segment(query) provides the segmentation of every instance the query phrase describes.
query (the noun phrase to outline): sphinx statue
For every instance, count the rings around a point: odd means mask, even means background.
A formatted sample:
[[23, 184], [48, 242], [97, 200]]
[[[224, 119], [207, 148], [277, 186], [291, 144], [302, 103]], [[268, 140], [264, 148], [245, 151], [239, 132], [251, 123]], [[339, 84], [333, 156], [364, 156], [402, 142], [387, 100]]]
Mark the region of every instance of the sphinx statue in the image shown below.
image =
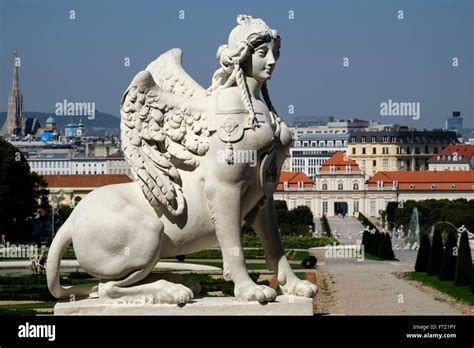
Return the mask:
[[[220, 66], [214, 74], [211, 86], [206, 90], [193, 80], [181, 66], [181, 50], [173, 49], [163, 54], [136, 75], [121, 98], [121, 138], [124, 155], [131, 166], [134, 179], [132, 183], [104, 186], [89, 193], [77, 206], [54, 238], [47, 258], [47, 279], [49, 290], [55, 297], [86, 296], [96, 293], [100, 299], [144, 298], [147, 303], [187, 303], [200, 290], [174, 277], [160, 277], [152, 271], [160, 258], [189, 254], [217, 245], [222, 249], [224, 278], [235, 283], [234, 292], [237, 301], [257, 301], [263, 303], [274, 300], [277, 294], [272, 288], [255, 284], [247, 272], [241, 238], [242, 225], [250, 223], [264, 247], [268, 267], [276, 273], [282, 293], [313, 298], [318, 290], [316, 286], [295, 276], [285, 255], [280, 236], [273, 198], [281, 168], [292, 142], [291, 132], [276, 112], [270, 100], [267, 83], [271, 77], [280, 53], [280, 35], [262, 20], [241, 14], [237, 19], [238, 24], [230, 33], [228, 43], [219, 47], [217, 56]], [[63, 287], [59, 283], [60, 261], [65, 250], [72, 242], [80, 267], [99, 279], [98, 284]], [[242, 162], [242, 153], [254, 153], [255, 164]]]

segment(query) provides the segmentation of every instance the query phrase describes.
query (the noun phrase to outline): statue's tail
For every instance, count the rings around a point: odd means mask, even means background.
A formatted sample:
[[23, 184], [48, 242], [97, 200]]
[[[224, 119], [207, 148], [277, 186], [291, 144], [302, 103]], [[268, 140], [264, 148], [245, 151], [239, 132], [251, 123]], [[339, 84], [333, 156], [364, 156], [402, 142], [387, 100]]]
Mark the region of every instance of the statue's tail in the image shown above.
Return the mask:
[[97, 291], [97, 284], [87, 284], [71, 286], [66, 288], [60, 285], [60, 263], [63, 255], [67, 248], [71, 243], [72, 241], [70, 221], [68, 219], [62, 226], [54, 238], [48, 253], [46, 269], [48, 289], [53, 296], [59, 299], [69, 298], [71, 295], [79, 297], [87, 296], [92, 292]]

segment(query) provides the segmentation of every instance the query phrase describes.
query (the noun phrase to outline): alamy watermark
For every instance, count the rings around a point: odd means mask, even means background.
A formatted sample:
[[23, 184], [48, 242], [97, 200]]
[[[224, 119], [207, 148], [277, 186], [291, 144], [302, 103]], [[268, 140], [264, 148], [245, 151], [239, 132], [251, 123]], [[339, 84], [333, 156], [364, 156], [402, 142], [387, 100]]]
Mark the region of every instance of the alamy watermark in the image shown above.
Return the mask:
[[364, 261], [365, 259], [364, 251], [365, 249], [364, 245], [360, 244], [354, 245], [338, 245], [334, 242], [333, 245], [326, 246], [325, 258], [355, 258], [359, 261]]
[[[255, 167], [257, 164], [257, 150], [252, 150], [238, 149], [232, 151], [233, 164], [249, 164], [250, 167]], [[226, 150], [218, 150], [217, 153], [217, 161], [220, 163], [228, 163], [227, 161], [229, 154]]]
[[55, 325], [53, 324], [46, 324], [42, 325], [36, 324], [31, 324], [27, 321], [26, 323], [18, 326], [18, 338], [45, 338], [49, 341], [55, 341], [56, 334]]
[[64, 98], [63, 102], [57, 102], [55, 105], [55, 116], [84, 116], [91, 120], [95, 119], [95, 102], [71, 102], [65, 99]]
[[421, 113], [421, 106], [420, 102], [402, 102], [392, 101], [392, 99], [388, 99], [388, 101], [380, 103], [380, 116], [406, 116], [411, 117], [415, 120], [419, 120]]
[[39, 248], [35, 245], [10, 244], [10, 242], [6, 242], [5, 244], [0, 244], [0, 258], [34, 258], [38, 257], [39, 253]]

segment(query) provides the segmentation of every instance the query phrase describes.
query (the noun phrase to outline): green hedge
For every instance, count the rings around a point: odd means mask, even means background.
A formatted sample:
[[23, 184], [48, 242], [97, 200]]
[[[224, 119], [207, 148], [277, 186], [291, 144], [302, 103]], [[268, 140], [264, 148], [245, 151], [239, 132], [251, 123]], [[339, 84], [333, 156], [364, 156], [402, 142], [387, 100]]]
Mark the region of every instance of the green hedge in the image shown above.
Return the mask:
[[459, 242], [459, 247], [454, 281], [455, 285], [460, 286], [470, 286], [473, 275], [472, 257], [471, 252], [470, 246], [468, 238], [468, 234], [465, 230], [461, 235]]
[[327, 218], [324, 214], [321, 219], [320, 219], [323, 231], [325, 232], [327, 237], [331, 237], [332, 235], [332, 231], [327, 219]]
[[[301, 236], [281, 236], [282, 242], [285, 249], [308, 249], [314, 247], [319, 247], [328, 245], [339, 244], [336, 238], [330, 237], [323, 237]], [[262, 247], [260, 241], [256, 235], [248, 234], [243, 235], [242, 241], [244, 247]]]
[[374, 224], [366, 217], [361, 213], [359, 211], [358, 219], [362, 224], [365, 227], [369, 227], [370, 230], [376, 229], [374, 230], [378, 231], [378, 230]]
[[432, 240], [430, 257], [428, 271], [428, 275], [432, 276], [433, 275], [438, 275], [440, 271], [442, 258], [444, 251], [443, 242], [441, 233], [442, 232], [438, 229], [434, 231]]
[[377, 231], [373, 233], [364, 230], [362, 241], [363, 246], [364, 244], [364, 253], [376, 257], [370, 259], [391, 260], [395, 260], [395, 256], [392, 247], [390, 235], [387, 233], [381, 233]]
[[420, 247], [419, 247], [416, 260], [415, 267], [415, 271], [418, 272], [426, 272], [427, 274], [429, 267], [429, 263], [431, 251], [431, 243], [429, 237], [427, 233], [423, 233], [421, 237]]

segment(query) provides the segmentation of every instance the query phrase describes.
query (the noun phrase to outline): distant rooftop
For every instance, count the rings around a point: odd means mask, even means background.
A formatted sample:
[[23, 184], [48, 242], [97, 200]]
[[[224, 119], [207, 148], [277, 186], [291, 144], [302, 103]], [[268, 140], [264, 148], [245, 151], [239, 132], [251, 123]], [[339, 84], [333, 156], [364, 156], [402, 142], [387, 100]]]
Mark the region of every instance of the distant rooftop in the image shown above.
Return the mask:
[[357, 162], [347, 156], [347, 154], [341, 151], [337, 151], [334, 155], [323, 163], [320, 170], [322, 172], [331, 172], [331, 167], [335, 172], [346, 171], [349, 166], [352, 172], [359, 172], [360, 170]]
[[380, 181], [384, 183], [384, 187], [392, 187], [393, 182], [397, 182], [400, 190], [474, 190], [474, 171], [443, 171], [439, 172], [429, 171], [379, 171], [371, 178], [367, 182], [369, 187], [377, 187]]
[[448, 146], [442, 150], [436, 155], [435, 155], [428, 160], [428, 162], [433, 163], [447, 163], [456, 162], [454, 163], [470, 162], [474, 154], [474, 145], [464, 145], [459, 144], [453, 145]]
[[131, 178], [124, 174], [103, 174], [95, 175], [97, 174], [86, 175], [83, 174], [79, 175], [43, 175], [43, 176], [47, 183], [49, 188], [92, 188], [109, 185], [115, 184], [128, 183], [133, 181]]
[[307, 175], [302, 172], [290, 172], [282, 171], [280, 174], [279, 181], [277, 187], [277, 191], [281, 191], [284, 190], [285, 182], [287, 183], [287, 188], [298, 188], [299, 183], [302, 182], [304, 187], [311, 187], [313, 186], [313, 182]]

